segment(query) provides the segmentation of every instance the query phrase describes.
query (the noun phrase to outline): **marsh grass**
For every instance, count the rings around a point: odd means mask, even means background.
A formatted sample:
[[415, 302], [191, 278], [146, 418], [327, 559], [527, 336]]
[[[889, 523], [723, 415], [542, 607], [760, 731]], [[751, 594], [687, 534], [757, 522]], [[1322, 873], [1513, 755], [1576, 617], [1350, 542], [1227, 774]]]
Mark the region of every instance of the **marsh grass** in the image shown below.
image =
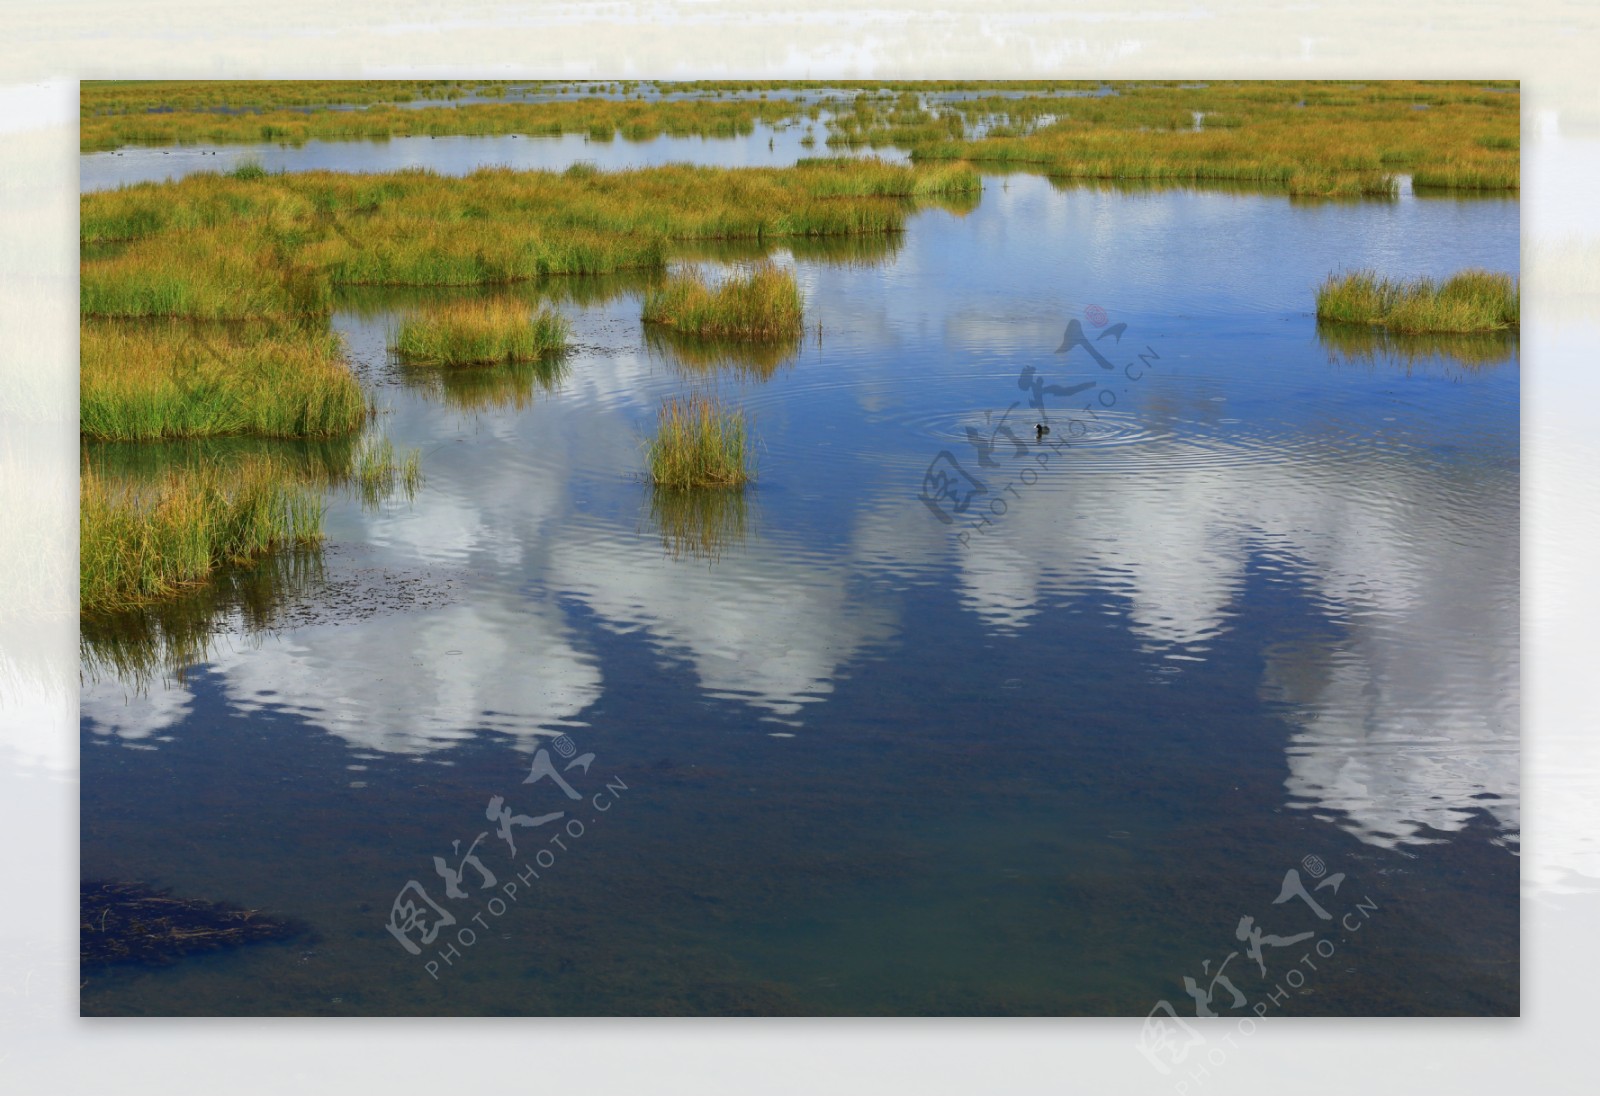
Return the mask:
[[652, 480], [660, 488], [683, 491], [691, 489], [741, 487], [750, 479], [751, 443], [747, 419], [742, 409], [727, 408], [713, 397], [698, 394], [666, 400], [660, 408], [657, 435], [647, 443], [646, 456]]
[[110, 612], [162, 599], [205, 582], [216, 568], [229, 563], [243, 563], [276, 547], [314, 543], [321, 538], [322, 503], [320, 491], [296, 482], [272, 461], [262, 458], [223, 469], [212, 466], [173, 469], [158, 483], [141, 485], [117, 483], [84, 466], [80, 478], [80, 608], [87, 612]]
[[[877, 100], [859, 100], [829, 125], [855, 143], [892, 143], [908, 148], [916, 162], [956, 159], [985, 164], [1018, 164], [1060, 178], [1141, 180], [1169, 184], [1198, 185], [1224, 180], [1265, 188], [1284, 188], [1301, 197], [1382, 196], [1393, 192], [1392, 173], [1411, 171], [1415, 187], [1508, 191], [1519, 187], [1519, 95], [1486, 93], [1472, 82], [1390, 81], [1356, 85], [1327, 82], [1213, 82], [1202, 88], [1162, 82], [1117, 82], [1113, 96], [1089, 98], [1037, 96], [1015, 99], [986, 96], [940, 106], [941, 120], [930, 111]], [[966, 123], [940, 135], [937, 122], [953, 118]], [[1204, 120], [1200, 130], [1192, 122], [1197, 112]]]
[[660, 271], [670, 255], [713, 243], [745, 242], [766, 253], [779, 241], [899, 234], [907, 217], [924, 203], [970, 201], [980, 193], [977, 174], [965, 165], [939, 164], [920, 169], [873, 160], [821, 161], [801, 169], [719, 169], [680, 165], [607, 173], [482, 170], [460, 179], [411, 170], [378, 175], [312, 172], [247, 179], [200, 173], [172, 183], [138, 185], [80, 196], [81, 311], [86, 317], [308, 320], [329, 314], [335, 285], [507, 285], [565, 277]]
[[421, 99], [456, 99], [483, 85], [481, 81], [419, 80], [99, 80], [81, 82], [79, 96], [81, 117], [166, 112], [260, 111], [266, 109], [405, 102]]
[[369, 408], [358, 382], [343, 361], [338, 340], [331, 332], [273, 327], [231, 327], [182, 323], [84, 323], [81, 328], [80, 387], [80, 431], [86, 439], [145, 441], [237, 434], [290, 438], [329, 437], [353, 431], [365, 420]]
[[672, 274], [645, 295], [642, 316], [644, 323], [668, 326], [681, 334], [727, 341], [794, 341], [803, 333], [803, 299], [792, 272], [769, 262], [760, 262], [744, 273], [733, 273], [714, 286], [697, 271], [690, 270]]
[[1427, 277], [1407, 280], [1385, 278], [1366, 270], [1330, 276], [1316, 292], [1318, 320], [1385, 327], [1398, 333], [1469, 333], [1519, 330], [1520, 323], [1520, 287], [1511, 275], [1474, 269], [1461, 272], [1441, 283]]
[[730, 137], [753, 133], [757, 122], [773, 123], [798, 115], [802, 105], [781, 100], [673, 101], [629, 101], [610, 99], [568, 99], [542, 102], [501, 102], [407, 108], [377, 102], [358, 110], [328, 109], [339, 101], [290, 108], [275, 103], [251, 110], [226, 112], [196, 107], [155, 112], [86, 113], [80, 117], [80, 150], [93, 151], [132, 145], [279, 143], [297, 145], [310, 140], [380, 139], [390, 137], [463, 135], [480, 136], [585, 134], [592, 140], [644, 140], [660, 136]]
[[516, 299], [458, 300], [411, 314], [403, 320], [391, 344], [391, 349], [408, 362], [438, 366], [491, 365], [530, 361], [565, 349], [570, 326], [563, 316], [545, 307], [532, 308]]
[[331, 308], [331, 284], [319, 271], [284, 260], [282, 244], [259, 224], [192, 228], [179, 221], [162, 224], [159, 215], [138, 209], [123, 223], [94, 226], [107, 241], [119, 232], [136, 233], [147, 227], [154, 234], [133, 239], [112, 254], [80, 262], [80, 312], [86, 316], [129, 318], [192, 318], [212, 320], [283, 319], [327, 315]]

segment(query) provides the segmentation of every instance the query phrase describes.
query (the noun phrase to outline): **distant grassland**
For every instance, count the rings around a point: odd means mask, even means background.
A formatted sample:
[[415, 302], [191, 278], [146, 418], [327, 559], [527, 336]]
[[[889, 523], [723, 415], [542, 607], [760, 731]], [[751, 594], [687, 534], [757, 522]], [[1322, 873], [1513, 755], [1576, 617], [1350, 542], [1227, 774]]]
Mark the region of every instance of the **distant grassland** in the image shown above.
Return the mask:
[[481, 81], [436, 80], [249, 80], [227, 81], [143, 80], [116, 80], [108, 81], [83, 81], [80, 85], [80, 117], [106, 115], [180, 111], [269, 109], [281, 107], [320, 107], [460, 98], [485, 83]]
[[[900, 97], [893, 101], [857, 101], [856, 117], [840, 119], [834, 143], [901, 143], [919, 160], [953, 159], [1029, 166], [1056, 177], [1195, 183], [1222, 180], [1283, 188], [1294, 194], [1331, 196], [1392, 193], [1396, 172], [1411, 172], [1415, 185], [1474, 190], [1505, 190], [1519, 188], [1520, 96], [1514, 84], [1490, 88], [1474, 82], [1394, 82], [1350, 83], [1261, 81], [1211, 84], [1201, 87], [1148, 83], [1118, 84], [1116, 96], [1009, 99], [986, 97], [942, 107], [937, 118]], [[955, 130], [959, 119], [964, 136], [939, 136], [938, 129]], [[987, 126], [982, 137], [970, 136], [979, 121]]]
[[490, 285], [566, 275], [661, 269], [674, 247], [710, 241], [746, 240], [759, 244], [791, 238], [898, 233], [919, 202], [980, 190], [979, 175], [966, 165], [904, 166], [871, 159], [821, 160], [788, 169], [724, 169], [675, 166], [610, 173], [580, 167], [557, 173], [490, 169], [457, 179], [418, 170], [369, 175], [322, 172], [277, 176], [198, 174], [173, 183], [145, 184], [80, 196], [81, 310], [87, 316], [233, 318], [292, 318], [327, 314], [334, 285]]
[[659, 136], [732, 136], [751, 133], [757, 121], [776, 122], [807, 112], [804, 106], [778, 100], [671, 101], [576, 99], [547, 102], [504, 102], [407, 108], [379, 104], [352, 110], [270, 108], [230, 114], [207, 109], [164, 112], [86, 115], [80, 118], [80, 149], [92, 151], [131, 145], [278, 143], [300, 144], [310, 140], [370, 139], [406, 136], [586, 134], [597, 140], [644, 139]]
[[[1415, 186], [1459, 190], [1513, 190], [1520, 186], [1520, 85], [1505, 81], [1252, 81], [1193, 84], [1146, 81], [808, 81], [708, 81], [650, 84], [648, 91], [696, 97], [670, 101], [648, 98], [645, 86], [634, 82], [552, 83], [549, 88], [604, 89], [633, 97], [620, 99], [576, 98], [540, 104], [515, 100], [403, 110], [390, 104], [418, 97], [505, 96], [506, 85], [468, 82], [246, 82], [85, 85], [81, 100], [80, 146], [86, 151], [124, 144], [302, 142], [306, 140], [421, 135], [583, 133], [600, 140], [677, 135], [729, 136], [749, 133], [757, 121], [782, 125], [830, 111], [828, 143], [835, 146], [896, 145], [921, 160], [959, 160], [1016, 166], [1058, 177], [1192, 184], [1227, 181], [1308, 196], [1390, 196], [1398, 173], [1411, 173]], [[778, 98], [722, 98], [784, 92], [824, 93], [823, 102], [806, 103]], [[333, 103], [364, 108], [334, 110]]]

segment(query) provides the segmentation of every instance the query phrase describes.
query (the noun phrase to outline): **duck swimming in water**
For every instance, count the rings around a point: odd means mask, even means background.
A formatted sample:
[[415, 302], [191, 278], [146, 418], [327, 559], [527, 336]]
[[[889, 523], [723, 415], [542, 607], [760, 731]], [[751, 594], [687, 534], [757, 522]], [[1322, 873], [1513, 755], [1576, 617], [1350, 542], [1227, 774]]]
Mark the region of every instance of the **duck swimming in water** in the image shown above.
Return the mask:
[[1044, 424], [1040, 423], [1036, 425], [1036, 440], [1041, 440], [1046, 435], [1050, 433], [1050, 427]]

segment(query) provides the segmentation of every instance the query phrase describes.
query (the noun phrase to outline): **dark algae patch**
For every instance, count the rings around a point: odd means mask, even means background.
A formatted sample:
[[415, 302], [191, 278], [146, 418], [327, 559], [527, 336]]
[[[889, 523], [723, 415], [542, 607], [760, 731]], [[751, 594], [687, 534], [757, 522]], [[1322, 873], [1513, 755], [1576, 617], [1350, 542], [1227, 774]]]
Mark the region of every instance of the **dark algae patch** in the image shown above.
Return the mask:
[[187, 956], [223, 950], [259, 942], [288, 940], [308, 933], [308, 927], [258, 910], [225, 903], [173, 896], [169, 890], [155, 890], [138, 882], [86, 881], [80, 884], [80, 961], [84, 969], [122, 963], [171, 964]]

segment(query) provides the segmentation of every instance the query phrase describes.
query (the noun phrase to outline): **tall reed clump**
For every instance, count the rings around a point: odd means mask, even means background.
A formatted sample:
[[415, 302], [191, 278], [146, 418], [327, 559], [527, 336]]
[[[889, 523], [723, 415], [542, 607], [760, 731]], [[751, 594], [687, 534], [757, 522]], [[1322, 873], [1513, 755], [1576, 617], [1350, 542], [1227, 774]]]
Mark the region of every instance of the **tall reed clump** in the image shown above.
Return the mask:
[[1441, 283], [1426, 277], [1407, 280], [1386, 278], [1368, 270], [1330, 276], [1317, 291], [1317, 317], [1322, 320], [1381, 326], [1402, 333], [1463, 333], [1518, 330], [1520, 326], [1520, 286], [1510, 274], [1471, 269], [1459, 273]]
[[241, 563], [278, 546], [310, 543], [320, 539], [323, 509], [319, 490], [296, 482], [271, 460], [256, 459], [228, 467], [175, 468], [156, 484], [136, 485], [112, 481], [86, 465], [80, 479], [80, 608], [85, 611], [114, 611], [158, 600], [205, 581], [215, 569], [227, 563]]
[[419, 364], [451, 366], [500, 364], [534, 360], [565, 348], [570, 326], [562, 315], [542, 306], [532, 310], [527, 304], [512, 300], [497, 299], [457, 301], [406, 317], [390, 347], [405, 360]]
[[668, 399], [660, 409], [657, 435], [647, 445], [647, 459], [653, 481], [659, 487], [681, 490], [709, 487], [740, 487], [749, 479], [750, 440], [747, 419], [742, 409], [727, 408], [714, 398], [702, 395]]
[[80, 387], [80, 432], [96, 440], [145, 441], [237, 434], [302, 438], [329, 437], [355, 430], [367, 417], [368, 405], [357, 380], [341, 359], [337, 337], [328, 331], [278, 329], [252, 334], [236, 329], [175, 324], [83, 323], [81, 330]]
[[645, 295], [642, 318], [645, 323], [665, 324], [684, 334], [729, 340], [774, 341], [795, 339], [803, 332], [803, 300], [792, 272], [765, 261], [743, 274], [732, 275], [713, 288], [696, 270], [675, 273]]

